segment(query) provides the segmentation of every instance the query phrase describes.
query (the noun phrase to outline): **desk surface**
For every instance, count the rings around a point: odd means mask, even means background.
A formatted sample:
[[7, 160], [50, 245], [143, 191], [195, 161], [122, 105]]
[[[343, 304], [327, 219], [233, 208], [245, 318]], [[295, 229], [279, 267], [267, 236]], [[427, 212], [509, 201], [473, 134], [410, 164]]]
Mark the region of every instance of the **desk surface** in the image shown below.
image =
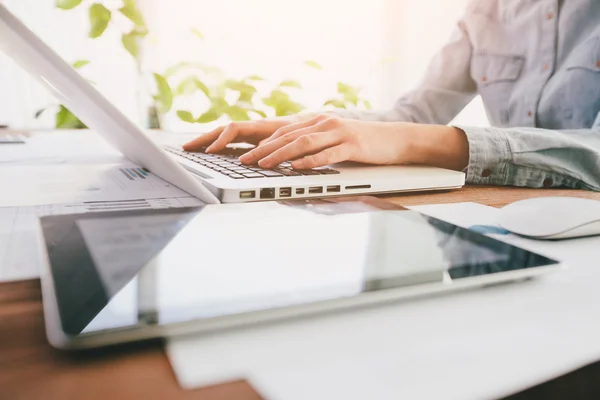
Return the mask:
[[[202, 399], [261, 399], [260, 395], [245, 381], [233, 382], [186, 392], [178, 386], [160, 341], [118, 347], [77, 354], [66, 354], [53, 350], [46, 342], [43, 321], [39, 280], [0, 284], [0, 399], [67, 399], [71, 398], [100, 399], [135, 398]], [[414, 205], [459, 202], [469, 201], [497, 207], [525, 198], [556, 195], [600, 199], [600, 193], [570, 190], [479, 187], [470, 186], [457, 191], [385, 196], [387, 200], [403, 205]], [[511, 397], [515, 399], [548, 398], [600, 398], [600, 362]]]

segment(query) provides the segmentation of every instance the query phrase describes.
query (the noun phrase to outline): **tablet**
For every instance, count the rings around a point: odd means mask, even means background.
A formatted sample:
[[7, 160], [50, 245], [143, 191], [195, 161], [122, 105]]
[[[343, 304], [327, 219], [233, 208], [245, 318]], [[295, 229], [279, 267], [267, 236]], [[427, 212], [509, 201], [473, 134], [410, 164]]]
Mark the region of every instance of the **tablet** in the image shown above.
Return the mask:
[[42, 273], [43, 300], [48, 338], [53, 346], [64, 349], [87, 348], [152, 338], [210, 332], [253, 324], [431, 295], [532, 277], [561, 267], [558, 262], [437, 219], [384, 203], [356, 199], [351, 201], [328, 200], [212, 205], [194, 208], [154, 210], [136, 210], [42, 217], [40, 221], [46, 249], [45, 269]]

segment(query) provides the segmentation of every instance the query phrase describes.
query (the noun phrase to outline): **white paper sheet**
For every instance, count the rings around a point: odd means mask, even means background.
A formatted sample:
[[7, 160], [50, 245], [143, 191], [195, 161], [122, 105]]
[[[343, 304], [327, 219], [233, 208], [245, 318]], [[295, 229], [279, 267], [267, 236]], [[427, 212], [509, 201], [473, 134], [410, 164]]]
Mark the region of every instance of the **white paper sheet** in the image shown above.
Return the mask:
[[[280, 400], [345, 398], [350, 399], [376, 398], [381, 399], [475, 399], [505, 396], [562, 374], [600, 358], [600, 289], [600, 268], [595, 261], [600, 248], [600, 237], [558, 242], [539, 242], [518, 238], [512, 235], [496, 235], [496, 237], [569, 262], [572, 268], [525, 283], [516, 283], [434, 298], [298, 321], [256, 327], [201, 337], [192, 337], [170, 340], [166, 349], [181, 386], [192, 388], [245, 377], [266, 398]], [[480, 205], [460, 204], [417, 207], [424, 212], [466, 227], [474, 225], [494, 225], [498, 210]]]
[[193, 197], [183, 197], [179, 198], [145, 199], [140, 200], [75, 202], [69, 203], [34, 206], [8, 207], [0, 207], [0, 282], [35, 278], [40, 276], [40, 253], [42, 244], [39, 232], [38, 218], [42, 216], [81, 213], [90, 213], [107, 211], [157, 209], [199, 206], [203, 202]]
[[0, 185], [2, 192], [0, 199], [0, 206], [16, 206], [50, 204], [73, 202], [145, 199], [172, 197], [184, 197], [190, 195], [175, 186], [144, 170], [131, 163], [123, 164], [79, 165], [33, 165], [2, 167], [0, 177]]

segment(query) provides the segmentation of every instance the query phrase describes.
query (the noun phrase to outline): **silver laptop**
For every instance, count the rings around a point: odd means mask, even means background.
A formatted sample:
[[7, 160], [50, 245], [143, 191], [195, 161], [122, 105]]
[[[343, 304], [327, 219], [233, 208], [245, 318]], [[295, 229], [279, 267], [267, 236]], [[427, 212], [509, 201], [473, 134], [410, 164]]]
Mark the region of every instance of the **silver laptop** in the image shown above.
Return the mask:
[[230, 149], [222, 154], [189, 153], [175, 147], [162, 147], [152, 141], [146, 133], [124, 115], [38, 37], [22, 23], [4, 6], [0, 4], [0, 49], [56, 95], [58, 99], [87, 125], [103, 137], [133, 162], [148, 169], [160, 177], [208, 203], [236, 202], [348, 195], [448, 189], [464, 186], [465, 173], [426, 166], [367, 166], [363, 164], [341, 163], [322, 168], [300, 171], [292, 169], [289, 163], [284, 163], [272, 170], [243, 166], [238, 160], [240, 149]]

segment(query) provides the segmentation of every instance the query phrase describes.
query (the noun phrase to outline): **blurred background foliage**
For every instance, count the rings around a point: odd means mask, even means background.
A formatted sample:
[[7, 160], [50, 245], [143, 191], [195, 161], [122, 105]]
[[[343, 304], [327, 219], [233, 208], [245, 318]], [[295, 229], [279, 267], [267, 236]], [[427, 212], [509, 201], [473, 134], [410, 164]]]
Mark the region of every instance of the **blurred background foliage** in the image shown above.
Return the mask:
[[[139, 79], [143, 83], [142, 94], [146, 99], [138, 99], [148, 104], [142, 108], [145, 115], [139, 115], [146, 128], [155, 129], [163, 129], [165, 116], [172, 112], [181, 120], [188, 123], [208, 123], [223, 117], [232, 121], [241, 121], [272, 116], [284, 116], [302, 112], [305, 108], [297, 99], [299, 92], [304, 89], [300, 81], [290, 79], [279, 82], [270, 82], [257, 75], [250, 74], [242, 79], [227, 76], [219, 67], [201, 63], [183, 60], [163, 71], [142, 72], [142, 55], [144, 47], [152, 44], [148, 27], [136, 0], [108, 1], [64, 0], [56, 0], [56, 7], [66, 11], [79, 7], [88, 7], [89, 23], [89, 38], [94, 39], [101, 38], [107, 29], [121, 29], [121, 45], [133, 58]], [[360, 89], [343, 82], [337, 82], [337, 95], [323, 101], [323, 108], [353, 108], [370, 109], [371, 105], [368, 100], [361, 98]], [[84, 124], [63, 105], [59, 105], [40, 110], [36, 114], [36, 118], [48, 110], [56, 110], [55, 127], [61, 129], [75, 129], [86, 128]], [[181, 97], [199, 96], [205, 97], [207, 106], [202, 109], [175, 109], [176, 98]], [[317, 61], [307, 60], [304, 66], [321, 71], [322, 67]], [[76, 69], [84, 69], [90, 60], [77, 60], [71, 65]], [[202, 32], [196, 29], [190, 29], [190, 34], [200, 41], [206, 40]], [[123, 31], [122, 24], [113, 24], [116, 17], [125, 18], [130, 22]], [[151, 85], [145, 85], [148, 77], [142, 75], [151, 75]]]

